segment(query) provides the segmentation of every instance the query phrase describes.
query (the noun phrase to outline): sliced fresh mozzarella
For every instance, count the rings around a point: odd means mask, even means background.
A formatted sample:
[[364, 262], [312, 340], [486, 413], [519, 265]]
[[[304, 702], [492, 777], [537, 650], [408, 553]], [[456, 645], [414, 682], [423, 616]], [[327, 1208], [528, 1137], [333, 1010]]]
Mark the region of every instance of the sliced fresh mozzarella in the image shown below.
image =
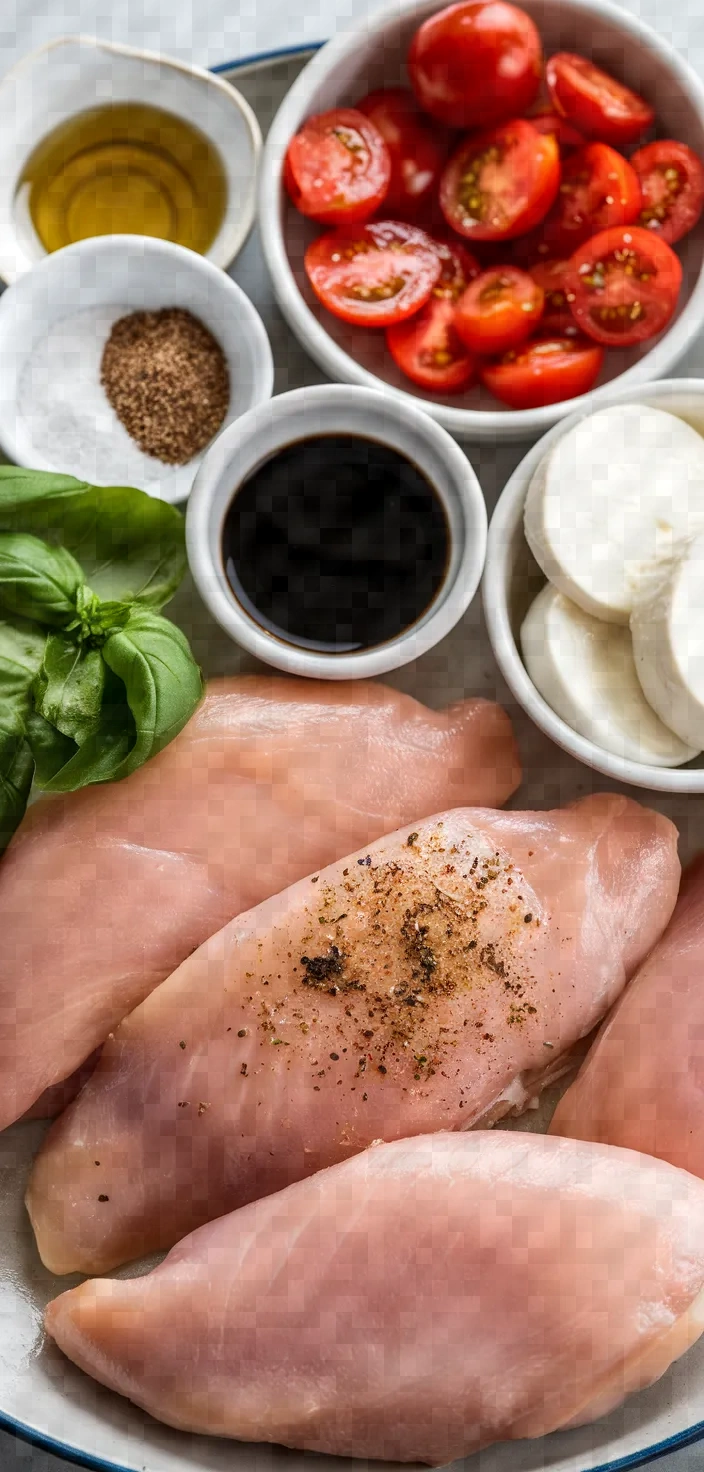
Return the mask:
[[692, 427], [672, 414], [645, 405], [633, 404], [607, 408], [583, 419], [556, 444], [537, 469], [529, 488], [525, 508], [525, 533], [533, 554], [546, 576], [565, 595], [590, 614], [610, 622], [627, 624], [643, 566], [657, 557], [668, 556], [676, 542], [704, 527], [704, 440]]
[[578, 733], [605, 750], [625, 758], [657, 766], [677, 766], [693, 758], [701, 747], [689, 747], [664, 725], [646, 701], [636, 673], [629, 630], [591, 617], [548, 583], [534, 601], [521, 627], [521, 643], [524, 661], [532, 681], [551, 709]]
[[637, 674], [648, 702], [682, 740], [700, 748], [704, 747], [704, 534], [692, 539], [666, 562], [654, 567], [639, 591], [631, 617], [633, 647]]

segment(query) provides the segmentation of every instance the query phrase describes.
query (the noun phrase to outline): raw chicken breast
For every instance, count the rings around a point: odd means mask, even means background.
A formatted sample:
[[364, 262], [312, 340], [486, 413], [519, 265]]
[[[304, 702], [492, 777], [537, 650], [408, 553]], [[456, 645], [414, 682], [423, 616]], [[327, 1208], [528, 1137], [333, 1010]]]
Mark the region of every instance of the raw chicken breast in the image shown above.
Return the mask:
[[245, 677], [211, 682], [205, 701], [178, 739], [127, 780], [39, 803], [27, 815], [0, 868], [0, 1129], [24, 1113], [47, 1088], [67, 1078], [120, 1021], [199, 944], [232, 917], [304, 875], [401, 824], [457, 803], [503, 803], [521, 780], [510, 721], [499, 707], [484, 701], [464, 701], [438, 714], [382, 685]]
[[686, 870], [677, 906], [665, 935], [641, 967], [597, 1039], [578, 1078], [562, 1100], [553, 1119], [552, 1133], [631, 1147], [664, 1159], [704, 1179], [704, 854]]
[[594, 1419], [618, 1405], [628, 1393], [654, 1382], [704, 1331], [704, 1182], [633, 1152], [530, 1135], [480, 1132], [426, 1136], [382, 1145], [210, 1224], [183, 1241], [154, 1272], [133, 1281], [88, 1281], [49, 1304], [45, 1326], [65, 1353], [87, 1372], [168, 1424], [184, 1429], [356, 1457], [443, 1464], [497, 1440], [533, 1437]]
[[545, 1080], [564, 1068], [564, 1055], [605, 1013], [671, 916], [679, 878], [675, 828], [667, 820], [623, 797], [600, 796], [554, 812], [501, 814], [485, 810], [456, 810], [402, 831], [301, 882], [229, 924], [213, 937], [119, 1027], [79, 1098], [55, 1125], [36, 1163], [27, 1200], [43, 1261], [55, 1272], [99, 1272], [175, 1242], [196, 1226], [358, 1152], [374, 1141], [472, 1125], [524, 1107]]
[[93, 1071], [100, 1055], [100, 1047], [92, 1052], [86, 1061], [66, 1079], [47, 1088], [30, 1108], [20, 1117], [22, 1121], [52, 1119], [61, 1114], [75, 1098]]

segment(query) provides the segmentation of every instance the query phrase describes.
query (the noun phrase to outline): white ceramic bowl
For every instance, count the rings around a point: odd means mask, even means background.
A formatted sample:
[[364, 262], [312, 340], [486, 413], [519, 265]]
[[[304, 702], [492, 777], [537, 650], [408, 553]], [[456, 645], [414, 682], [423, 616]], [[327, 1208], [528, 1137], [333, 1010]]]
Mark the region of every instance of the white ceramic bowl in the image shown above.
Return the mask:
[[[336, 386], [295, 389], [254, 410], [219, 435], [205, 457], [194, 484], [188, 508], [186, 529], [189, 564], [202, 598], [220, 625], [243, 647], [270, 665], [296, 675], [332, 679], [354, 679], [383, 674], [410, 662], [434, 647], [456, 624], [475, 596], [483, 568], [486, 544], [486, 508], [479, 483], [466, 456], [449, 435], [426, 416], [373, 391]], [[237, 490], [252, 472], [281, 448], [305, 437], [326, 434], [350, 434], [377, 441], [404, 454], [427, 476], [442, 502], [450, 527], [450, 555], [445, 580], [433, 602], [416, 624], [396, 638], [366, 652], [333, 655], [307, 650], [287, 643], [261, 628], [236, 600], [225, 575], [221, 549], [222, 522]]]
[[[141, 236], [104, 236], [85, 240], [48, 256], [0, 296], [0, 445], [9, 459], [22, 466], [72, 474], [97, 484], [131, 484], [173, 503], [186, 499], [203, 453], [182, 466], [171, 466], [142, 454], [114, 414], [99, 383], [101, 352], [114, 320], [135, 310], [184, 306], [205, 323], [221, 345], [230, 371], [231, 397], [225, 424], [231, 424], [242, 414], [271, 397], [274, 373], [272, 355], [266, 331], [252, 303], [236, 283], [204, 257], [172, 243]], [[39, 404], [31, 415], [28, 406], [27, 376], [32, 371], [43, 393], [45, 380], [57, 381], [58, 350], [72, 364], [61, 385], [67, 406], [81, 414], [82, 438], [77, 446], [66, 430], [63, 408], [56, 406], [50, 419]], [[79, 365], [90, 381], [81, 394], [74, 391]]]
[[[443, 398], [412, 389], [387, 352], [383, 334], [350, 327], [326, 312], [315, 298], [304, 275], [304, 248], [324, 228], [301, 218], [287, 199], [280, 180], [287, 143], [308, 115], [342, 105], [351, 105], [372, 88], [405, 80], [405, 58], [412, 35], [422, 21], [440, 8], [439, 0], [396, 0], [378, 14], [354, 20], [313, 58], [288, 93], [270, 129], [263, 158], [259, 195], [259, 218], [264, 250], [279, 305], [302, 345], [332, 379], [385, 390], [397, 401], [422, 406], [458, 439], [497, 441], [531, 439], [577, 408], [579, 400], [527, 411], [507, 411], [484, 389], [473, 389], [462, 395]], [[560, 48], [584, 52], [653, 100], [657, 104], [659, 133], [682, 140], [704, 155], [704, 87], [689, 66], [648, 25], [606, 0], [519, 0], [541, 30], [546, 56]], [[660, 337], [633, 349], [608, 352], [600, 384], [606, 393], [614, 378], [631, 385], [666, 375], [699, 331], [704, 311], [704, 219], [680, 247], [685, 276], [676, 318]]]
[[[530, 679], [519, 651], [519, 633], [523, 618], [545, 578], [533, 558], [524, 535], [523, 516], [528, 487], [541, 459], [587, 412], [582, 409], [557, 426], [530, 450], [509, 480], [499, 500], [490, 524], [483, 588], [483, 599], [490, 640], [499, 666], [514, 695], [538, 727], [567, 752], [594, 769], [620, 781], [653, 790], [675, 793], [704, 793], [704, 754], [682, 768], [663, 768], [630, 760], [606, 751], [577, 733], [549, 707]], [[704, 436], [704, 379], [672, 379], [637, 388], [612, 391], [610, 403], [642, 403], [678, 415]]]
[[25, 162], [37, 143], [59, 124], [79, 112], [105, 102], [148, 102], [195, 124], [216, 146], [226, 173], [227, 202], [224, 220], [206, 256], [216, 265], [226, 269], [243, 246], [254, 221], [257, 171], [262, 142], [259, 124], [247, 102], [230, 83], [208, 71], [162, 55], [81, 35], [58, 38], [21, 59], [0, 81], [0, 277], [11, 283], [47, 253], [35, 232], [26, 202], [15, 188]]

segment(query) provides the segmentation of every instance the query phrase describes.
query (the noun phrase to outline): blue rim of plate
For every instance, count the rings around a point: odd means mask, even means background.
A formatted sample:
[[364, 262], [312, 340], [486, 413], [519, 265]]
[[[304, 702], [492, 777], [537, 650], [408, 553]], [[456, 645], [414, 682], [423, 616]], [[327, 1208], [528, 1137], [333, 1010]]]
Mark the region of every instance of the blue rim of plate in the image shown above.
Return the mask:
[[[87, 1469], [91, 1472], [132, 1472], [122, 1464], [105, 1460], [74, 1448], [9, 1417], [0, 1412], [0, 1430], [8, 1432], [23, 1442], [61, 1458], [71, 1465]], [[678, 1450], [682, 1450], [704, 1439], [704, 1422], [699, 1422], [694, 1427], [643, 1450], [584, 1471], [586, 1472], [623, 1472], [652, 1463]]]
[[[71, 1465], [89, 1469], [93, 1472], [131, 1472], [123, 1465], [81, 1452], [40, 1432], [0, 1412], [0, 1429], [37, 1448], [62, 1458]], [[675, 1451], [684, 1449], [704, 1439], [704, 1420], [687, 1430], [643, 1450], [590, 1469], [585, 1472], [622, 1472], [651, 1463]], [[326, 42], [313, 41], [257, 53], [216, 65], [209, 69], [216, 74], [224, 74], [259, 65], [317, 52]]]
[[299, 55], [316, 52], [322, 48], [324, 41], [313, 41], [306, 43], [299, 43], [289, 46], [249, 55], [230, 61], [218, 64], [210, 68], [214, 74], [224, 74], [244, 68], [282, 60]]

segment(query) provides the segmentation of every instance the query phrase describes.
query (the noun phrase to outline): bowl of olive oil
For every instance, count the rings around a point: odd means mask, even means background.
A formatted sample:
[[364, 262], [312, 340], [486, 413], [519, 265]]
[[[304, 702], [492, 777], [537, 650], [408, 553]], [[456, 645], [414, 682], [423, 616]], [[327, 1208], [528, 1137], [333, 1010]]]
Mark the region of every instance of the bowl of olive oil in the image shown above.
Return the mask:
[[119, 234], [152, 236], [186, 246], [225, 268], [234, 260], [253, 223], [261, 136], [255, 116], [234, 87], [208, 72], [159, 55], [84, 37], [66, 37], [47, 45], [18, 63], [0, 82], [0, 276], [10, 283], [48, 253], [93, 236]]

